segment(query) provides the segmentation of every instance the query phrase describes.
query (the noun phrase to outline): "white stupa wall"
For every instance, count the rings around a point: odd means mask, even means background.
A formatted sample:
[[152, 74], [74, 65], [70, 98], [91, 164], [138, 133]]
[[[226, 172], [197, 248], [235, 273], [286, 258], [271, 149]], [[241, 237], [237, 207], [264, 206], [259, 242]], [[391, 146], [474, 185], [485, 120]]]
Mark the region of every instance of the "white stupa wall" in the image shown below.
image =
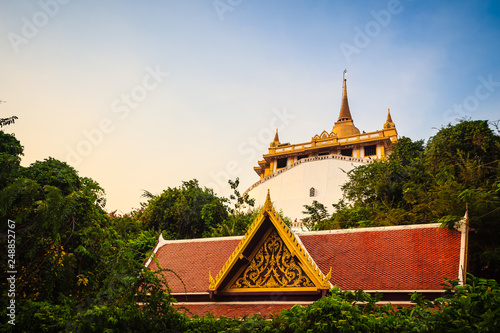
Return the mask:
[[[328, 157], [322, 157], [310, 158], [300, 161], [294, 165], [285, 168], [261, 181], [261, 183], [248, 190], [249, 197], [255, 199], [256, 206], [261, 205], [265, 202], [268, 188], [270, 191], [271, 199], [276, 210], [282, 209], [285, 216], [289, 217], [293, 220], [299, 221], [305, 216], [302, 212], [305, 204], [310, 205], [315, 200], [323, 204], [331, 215], [333, 211], [332, 204], [338, 202], [342, 197], [341, 186], [348, 181], [347, 172], [357, 166], [372, 162], [372, 161], [346, 157], [345, 159], [341, 158], [333, 158], [334, 156]], [[315, 188], [315, 195], [310, 197], [310, 189]]]

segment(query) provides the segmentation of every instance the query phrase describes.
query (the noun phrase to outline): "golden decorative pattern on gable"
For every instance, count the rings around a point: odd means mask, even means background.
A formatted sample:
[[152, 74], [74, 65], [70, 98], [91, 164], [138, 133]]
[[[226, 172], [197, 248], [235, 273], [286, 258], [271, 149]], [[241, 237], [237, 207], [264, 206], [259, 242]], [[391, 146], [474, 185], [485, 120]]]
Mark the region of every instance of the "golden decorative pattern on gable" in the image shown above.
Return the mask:
[[316, 287], [311, 280], [305, 273], [298, 263], [298, 261], [287, 248], [283, 241], [279, 236], [275, 229], [269, 235], [250, 263], [238, 279], [234, 283], [230, 289], [247, 288], [273, 288], [296, 287]]

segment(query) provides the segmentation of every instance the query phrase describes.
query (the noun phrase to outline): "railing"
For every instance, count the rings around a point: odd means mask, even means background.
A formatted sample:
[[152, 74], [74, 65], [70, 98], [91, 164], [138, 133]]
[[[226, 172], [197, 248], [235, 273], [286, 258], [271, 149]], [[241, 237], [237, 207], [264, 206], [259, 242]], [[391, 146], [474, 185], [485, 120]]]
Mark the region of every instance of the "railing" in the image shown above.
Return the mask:
[[276, 148], [273, 153], [279, 153], [295, 151], [303, 149], [326, 145], [333, 144], [347, 143], [348, 142], [365, 140], [371, 138], [382, 137], [384, 136], [383, 131], [376, 131], [374, 132], [366, 133], [362, 133], [351, 136], [338, 139], [337, 137], [331, 137], [319, 138], [314, 140], [310, 143], [306, 143], [294, 144], [284, 147]]

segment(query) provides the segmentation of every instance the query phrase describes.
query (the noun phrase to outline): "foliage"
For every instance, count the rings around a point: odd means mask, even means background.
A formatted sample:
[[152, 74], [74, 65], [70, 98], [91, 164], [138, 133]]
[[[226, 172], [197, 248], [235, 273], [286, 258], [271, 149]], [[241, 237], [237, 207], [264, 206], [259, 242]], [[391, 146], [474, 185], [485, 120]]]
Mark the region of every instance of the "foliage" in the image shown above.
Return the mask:
[[[18, 117], [16, 116], [12, 116], [10, 117], [4, 118], [0, 118], [0, 127], [6, 126], [7, 125], [13, 124]], [[4, 101], [0, 100], [0, 104], [6, 102]]]
[[349, 181], [342, 187], [344, 198], [333, 205], [334, 211], [330, 219], [321, 219], [314, 229], [346, 228], [405, 224], [442, 223], [451, 225], [463, 216], [468, 205], [472, 233], [470, 235], [470, 270], [478, 276], [500, 278], [500, 240], [497, 236], [500, 231], [500, 226], [497, 222], [500, 216], [500, 136], [492, 131], [486, 121], [462, 121], [457, 124], [444, 127], [424, 145], [422, 141], [414, 141], [404, 137], [397, 142], [387, 160], [379, 161], [353, 169], [348, 174]]
[[225, 200], [217, 197], [211, 189], [200, 187], [197, 180], [191, 180], [183, 183], [180, 188], [169, 188], [159, 195], [153, 197], [145, 204], [143, 204], [144, 211], [140, 218], [145, 227], [160, 231], [164, 231], [164, 237], [172, 239], [197, 238], [207, 236], [210, 232], [211, 228], [222, 222], [229, 215], [224, 204]]
[[254, 207], [255, 203], [255, 199], [250, 199], [248, 192], [243, 195], [241, 195], [238, 189], [239, 183], [239, 178], [235, 178], [237, 179], [235, 181], [229, 180], [228, 181], [232, 190], [233, 190], [233, 194], [229, 196], [231, 200], [235, 200], [234, 207], [235, 208], [230, 208], [229, 210], [231, 214], [235, 214], [241, 213], [242, 208], [247, 207], [252, 208], [250, 207]]
[[316, 200], [314, 200], [311, 205], [304, 205], [305, 210], [301, 213], [308, 215], [310, 215], [302, 219], [302, 221], [308, 230], [312, 230], [314, 226], [320, 223], [324, 220], [329, 218], [330, 215], [324, 205]]
[[10, 155], [17, 156], [23, 155], [23, 152], [24, 148], [21, 144], [19, 140], [16, 139], [13, 135], [5, 133], [2, 131], [0, 131], [0, 154], [1, 154], [5, 153]]
[[258, 215], [261, 209], [257, 208], [244, 213], [236, 213], [229, 215], [226, 219], [211, 230], [210, 237], [236, 236], [240, 235], [244, 235], [250, 225], [255, 219]]
[[239, 183], [239, 177], [234, 181], [228, 180], [229, 185], [233, 191], [226, 203], [232, 203], [233, 207], [229, 206], [227, 209], [229, 214], [226, 219], [217, 224], [215, 227], [211, 227], [210, 237], [235, 236], [244, 234], [250, 225], [257, 216], [260, 210], [253, 208], [255, 203], [255, 199], [250, 199], [248, 193], [241, 195], [238, 189]]
[[50, 157], [42, 161], [37, 161], [31, 164], [30, 167], [23, 169], [22, 175], [26, 178], [34, 180], [41, 186], [48, 185], [59, 188], [65, 196], [81, 187], [81, 181], [75, 169], [65, 163]]
[[425, 299], [422, 295], [415, 293], [411, 295], [413, 306], [408, 307], [394, 306], [390, 304], [376, 304], [381, 298], [382, 294], [369, 294], [362, 291], [343, 291], [335, 286], [328, 295], [308, 306], [296, 305], [273, 316], [268, 320], [259, 316], [246, 317], [239, 321], [223, 317], [218, 320], [210, 315], [200, 318], [196, 317], [189, 321], [188, 327], [194, 332], [245, 332], [252, 331], [275, 332], [420, 332], [424, 331], [441, 332], [496, 332], [500, 327], [500, 288], [494, 280], [480, 279], [468, 274], [469, 283], [463, 286], [459, 285], [457, 281], [448, 280], [443, 284], [446, 288], [446, 295], [433, 301]]
[[[15, 220], [16, 306], [16, 326], [2, 323], [1, 329], [12, 329], [20, 331], [32, 331], [57, 332], [66, 330], [79, 332], [112, 330], [151, 331], [183, 331], [184, 316], [174, 310], [167, 283], [159, 272], [145, 271], [142, 264], [156, 241], [158, 234], [141, 227], [130, 233], [117, 222], [113, 221], [103, 209], [105, 203], [104, 190], [92, 179], [79, 176], [75, 170], [65, 163], [52, 158], [36, 162], [26, 168], [20, 167], [18, 156], [10, 154], [22, 154], [22, 146], [11, 136], [1, 134], [0, 139], [1, 156], [9, 168], [2, 169], [2, 179], [9, 179], [0, 186], [0, 220]], [[11, 299], [6, 295], [6, 278], [2, 278], [1, 316], [6, 317], [7, 302]], [[7, 224], [1, 224], [0, 246], [6, 247]], [[7, 251], [1, 251], [1, 272], [7, 272]], [[147, 301], [143, 306], [137, 303], [138, 298]]]
[[117, 284], [107, 287], [107, 291], [114, 289], [114, 294], [107, 293], [106, 298], [100, 297], [98, 301], [88, 299], [82, 304], [69, 297], [65, 298], [60, 304], [40, 301], [27, 301], [18, 311], [17, 325], [11, 328], [20, 332], [25, 331], [58, 332], [62, 331], [83, 332], [150, 332], [154, 331], [165, 332], [184, 332], [188, 319], [182, 314], [174, 309], [171, 304], [176, 301], [169, 294], [168, 285], [159, 271], [155, 272], [145, 270], [137, 276], [131, 276], [121, 277]]
[[6, 126], [7, 125], [13, 124], [18, 117], [16, 116], [12, 116], [10, 117], [4, 118], [0, 118], [0, 127]]
[[140, 219], [141, 214], [142, 216], [143, 209], [138, 209], [122, 215], [118, 214], [116, 210], [109, 214], [111, 227], [112, 226], [122, 238], [127, 239], [133, 238], [143, 231], [144, 231], [144, 227]]
[[[434, 301], [427, 300], [418, 294], [412, 295], [413, 307], [395, 308], [390, 305], [377, 305], [378, 295], [332, 289], [331, 294], [306, 307], [296, 305], [270, 318], [251, 316], [240, 319], [210, 316], [189, 318], [174, 307], [168, 284], [161, 272], [169, 268], [154, 272], [145, 269], [142, 264], [154, 245], [160, 232], [171, 238], [180, 238], [243, 234], [260, 210], [243, 211], [252, 202], [238, 191], [239, 179], [229, 183], [234, 192], [230, 199], [219, 198], [209, 189], [200, 187], [196, 180], [185, 182], [178, 188], [169, 188], [159, 195], [150, 195], [140, 209], [121, 216], [104, 212], [105, 192], [92, 178], [81, 177], [71, 166], [50, 157], [24, 168], [19, 163], [24, 148], [15, 137], [0, 131], [0, 219], [16, 221], [16, 327], [2, 321], [0, 330], [55, 332], [64, 331], [87, 332], [131, 331], [136, 332], [221, 332], [225, 331], [302, 332], [310, 331], [385, 332], [431, 331], [440, 332], [499, 332], [500, 289], [495, 280], [468, 276], [466, 285], [462, 286], [456, 281], [447, 280], [445, 296]], [[440, 222], [450, 226], [464, 213], [465, 205], [469, 203], [470, 225], [474, 230], [470, 235], [470, 266], [482, 276], [494, 276], [500, 272], [499, 220], [500, 216], [500, 137], [490, 130], [485, 122], [463, 121], [457, 125], [444, 128], [423, 147], [423, 142], [402, 138], [387, 161], [377, 162], [349, 172], [350, 182], [343, 187], [346, 199], [334, 205], [335, 213], [329, 219], [325, 207], [314, 203], [309, 208], [316, 228], [336, 228], [405, 223]], [[0, 314], [5, 319], [8, 299], [6, 293], [7, 252], [2, 250], [0, 267], [2, 271]], [[7, 224], [0, 226], [0, 247], [6, 248]], [[291, 222], [280, 213], [286, 224]]]
[[23, 155], [23, 147], [19, 141], [13, 135], [7, 134], [0, 130], [0, 188], [7, 186], [7, 184], [12, 182], [18, 175], [21, 169], [20, 164], [20, 156]]

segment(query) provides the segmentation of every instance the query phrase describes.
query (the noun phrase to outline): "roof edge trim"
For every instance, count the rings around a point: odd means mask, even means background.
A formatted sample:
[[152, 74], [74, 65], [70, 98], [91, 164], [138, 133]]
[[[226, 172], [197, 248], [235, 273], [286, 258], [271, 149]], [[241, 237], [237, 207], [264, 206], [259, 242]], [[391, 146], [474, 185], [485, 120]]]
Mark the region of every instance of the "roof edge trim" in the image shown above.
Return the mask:
[[407, 225], [389, 226], [372, 227], [364, 228], [342, 229], [323, 230], [319, 231], [305, 232], [297, 232], [296, 235], [299, 236], [317, 235], [332, 234], [356, 233], [363, 232], [372, 232], [376, 231], [381, 232], [381, 231], [402, 230], [422, 229], [429, 228], [438, 228], [442, 225], [439, 223], [432, 223], [428, 224]]

